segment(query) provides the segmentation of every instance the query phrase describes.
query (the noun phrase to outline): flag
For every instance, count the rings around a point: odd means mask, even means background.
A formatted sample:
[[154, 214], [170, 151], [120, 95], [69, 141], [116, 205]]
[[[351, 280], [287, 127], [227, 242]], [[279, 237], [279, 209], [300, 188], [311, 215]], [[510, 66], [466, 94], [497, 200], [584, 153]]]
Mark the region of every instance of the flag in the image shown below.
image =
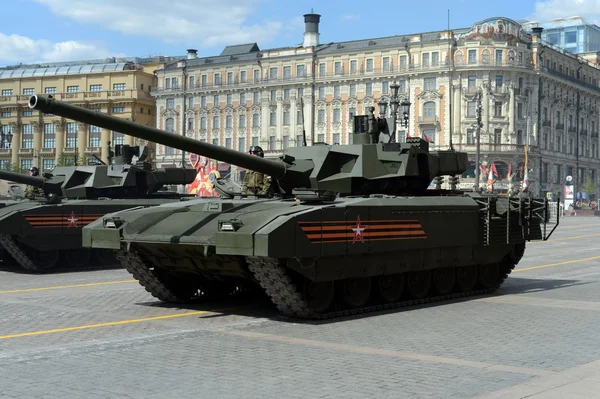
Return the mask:
[[498, 173], [496, 167], [495, 168], [495, 163], [492, 162], [491, 165], [490, 170], [496, 178], [497, 176], [498, 178]]
[[512, 167], [512, 162], [511, 162], [508, 167], [507, 180], [511, 181], [513, 176]]
[[434, 143], [434, 142], [427, 134], [423, 133], [422, 134], [423, 138], [429, 143]]
[[492, 191], [493, 193], [494, 175], [492, 169], [493, 165], [492, 163], [492, 166], [489, 171], [488, 176], [487, 187], [487, 191], [491, 193]]
[[487, 173], [487, 169], [480, 160], [480, 170], [483, 175], [486, 175]]

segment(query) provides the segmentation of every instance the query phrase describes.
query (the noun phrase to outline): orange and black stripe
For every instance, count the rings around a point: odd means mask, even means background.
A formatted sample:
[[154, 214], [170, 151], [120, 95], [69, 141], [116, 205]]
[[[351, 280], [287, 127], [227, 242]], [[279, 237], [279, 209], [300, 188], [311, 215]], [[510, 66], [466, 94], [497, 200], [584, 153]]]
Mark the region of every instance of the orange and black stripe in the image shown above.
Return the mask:
[[33, 228], [58, 228], [69, 227], [73, 228], [78, 227], [82, 227], [102, 217], [104, 214], [90, 215], [81, 215], [75, 214], [75, 219], [77, 219], [74, 226], [67, 220], [71, 218], [71, 214], [58, 215], [56, 214], [27, 214], [23, 216]]
[[[427, 235], [422, 226], [418, 220], [372, 220], [370, 221], [360, 221], [360, 227], [364, 228], [362, 235], [364, 241], [395, 240], [426, 239]], [[359, 242], [361, 238], [355, 239], [355, 233], [352, 229], [357, 227], [357, 221], [316, 221], [314, 222], [299, 222], [301, 228], [311, 242], [315, 244], [320, 243]]]

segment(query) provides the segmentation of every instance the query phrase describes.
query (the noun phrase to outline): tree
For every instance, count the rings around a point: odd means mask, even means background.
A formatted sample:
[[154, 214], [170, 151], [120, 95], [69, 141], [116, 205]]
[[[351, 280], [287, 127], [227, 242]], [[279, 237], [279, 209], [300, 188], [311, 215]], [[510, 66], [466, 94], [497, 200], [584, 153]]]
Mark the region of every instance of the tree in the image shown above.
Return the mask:
[[55, 166], [62, 166], [60, 167], [67, 166], [77, 166], [81, 161], [79, 158], [77, 149], [76, 149], [74, 154], [62, 152], [59, 156], [58, 158]]
[[8, 171], [19, 173], [21, 173], [24, 171], [18, 163], [5, 163], [2, 165], [2, 169]]
[[590, 200], [593, 195], [595, 198], [597, 188], [595, 182], [590, 178], [588, 178], [584, 183], [581, 188], [581, 191], [587, 193]]

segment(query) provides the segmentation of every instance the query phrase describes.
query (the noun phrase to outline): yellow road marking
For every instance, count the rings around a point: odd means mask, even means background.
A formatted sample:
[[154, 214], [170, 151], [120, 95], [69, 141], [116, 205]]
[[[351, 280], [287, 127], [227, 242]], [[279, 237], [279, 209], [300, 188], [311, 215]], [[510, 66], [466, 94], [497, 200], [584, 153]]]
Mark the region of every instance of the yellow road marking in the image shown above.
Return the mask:
[[528, 242], [527, 245], [544, 243], [558, 241], [570, 240], [583, 238], [600, 236], [600, 232], [596, 234], [583, 235], [577, 236], [569, 237], [553, 239], [552, 238], [546, 241], [538, 241]]
[[596, 257], [592, 257], [586, 258], [573, 260], [555, 263], [550, 264], [518, 269], [512, 271], [512, 273], [514, 273], [532, 270], [551, 267], [559, 266], [563, 265], [576, 263], [589, 261], [593, 260], [600, 259], [600, 256], [594, 256]]
[[558, 229], [572, 229], [584, 227], [591, 226], [596, 226], [600, 227], [600, 223], [594, 223], [592, 224], [575, 225], [567, 226], [559, 225]]
[[228, 308], [211, 310], [191, 312], [167, 315], [143, 318], [139, 319], [133, 319], [102, 323], [78, 326], [29, 332], [0, 336], [0, 339], [6, 339], [31, 336], [73, 331], [96, 328], [120, 325], [152, 321], [185, 317], [210, 313], [227, 311], [236, 309], [240, 309], [243, 307], [236, 307], [234, 308]]
[[8, 290], [0, 291], [0, 294], [9, 293], [27, 292], [34, 291], [39, 291], [59, 289], [73, 288], [82, 287], [96, 286], [103, 285], [120, 284], [125, 283], [138, 282], [134, 279], [132, 280], [125, 280], [106, 282], [89, 283], [83, 284], [79, 284], [59, 286], [55, 286], [35, 288]]

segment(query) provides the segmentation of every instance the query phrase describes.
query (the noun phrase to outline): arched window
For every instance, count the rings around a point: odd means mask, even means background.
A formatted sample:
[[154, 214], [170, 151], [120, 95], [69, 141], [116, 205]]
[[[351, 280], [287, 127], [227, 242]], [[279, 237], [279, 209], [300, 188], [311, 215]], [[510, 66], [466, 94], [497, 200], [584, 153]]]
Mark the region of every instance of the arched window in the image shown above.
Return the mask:
[[423, 114], [424, 120], [434, 120], [436, 116], [436, 106], [435, 102], [430, 101], [423, 104]]
[[455, 53], [455, 64], [458, 65], [462, 65], [463, 63], [463, 54], [460, 50]]
[[490, 64], [490, 51], [486, 49], [486, 50], [483, 51], [482, 56], [482, 63], [486, 65], [489, 64]]
[[165, 122], [165, 130], [169, 132], [174, 132], [174, 119], [172, 118], [167, 118]]

